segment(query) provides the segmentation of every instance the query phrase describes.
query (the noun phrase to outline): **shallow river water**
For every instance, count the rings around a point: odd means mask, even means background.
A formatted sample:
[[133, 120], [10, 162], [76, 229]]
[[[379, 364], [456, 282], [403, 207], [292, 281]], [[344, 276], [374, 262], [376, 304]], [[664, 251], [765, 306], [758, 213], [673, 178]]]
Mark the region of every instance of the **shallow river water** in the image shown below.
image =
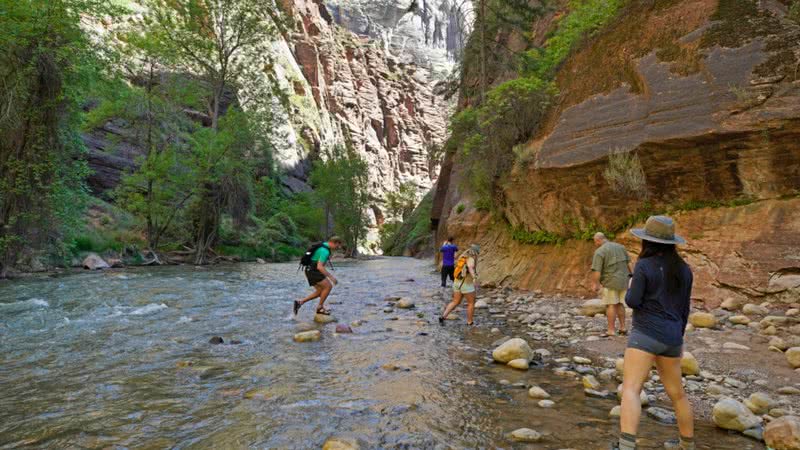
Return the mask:
[[[495, 324], [510, 334], [512, 330], [478, 312], [479, 327], [467, 330], [462, 321], [449, 321], [444, 329], [434, 321], [446, 294], [437, 288], [438, 277], [427, 263], [408, 258], [387, 259], [336, 264], [336, 273], [341, 282], [330, 299], [334, 314], [343, 323], [365, 320], [352, 334], [335, 335], [333, 325], [314, 325], [312, 304], [306, 305], [296, 319], [291, 316], [291, 300], [310, 289], [294, 264], [240, 265], [206, 268], [172, 267], [83, 274], [0, 283], [0, 448], [319, 448], [331, 435], [358, 438], [362, 448], [469, 448], [606, 449], [617, 424], [607, 416], [615, 401], [586, 398], [575, 380], [557, 377], [548, 366], [521, 372], [491, 363], [491, 343], [498, 338], [487, 331]], [[763, 449], [750, 439], [725, 434], [706, 424], [698, 424], [700, 449]], [[659, 448], [676, 430], [643, 418], [641, 434], [646, 448]], [[513, 383], [538, 384], [550, 392], [557, 405], [551, 409], [540, 409], [523, 388]], [[539, 444], [511, 443], [507, 433], [525, 426], [547, 434]], [[417, 309], [384, 313], [387, 296], [409, 296], [417, 302]], [[295, 332], [313, 327], [322, 330], [321, 342], [300, 344], [291, 341]], [[227, 344], [210, 345], [209, 338], [222, 335]], [[531, 342], [535, 348], [548, 345]]]

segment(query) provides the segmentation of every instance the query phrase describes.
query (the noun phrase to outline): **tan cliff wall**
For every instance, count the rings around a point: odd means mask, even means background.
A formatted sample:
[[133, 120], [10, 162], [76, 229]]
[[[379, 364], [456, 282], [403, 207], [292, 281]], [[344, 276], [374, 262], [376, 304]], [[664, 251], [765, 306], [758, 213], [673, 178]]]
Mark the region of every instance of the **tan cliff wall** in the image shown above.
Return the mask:
[[[495, 213], [475, 211], [469, 193], [464, 191], [457, 155], [448, 157], [453, 170], [442, 176], [432, 214], [440, 235], [453, 234], [462, 242], [473, 241], [483, 244], [482, 266], [484, 280], [531, 289], [589, 295], [587, 277], [593, 247], [590, 242], [569, 240], [560, 245], [525, 245], [511, 239], [511, 229], [568, 236], [594, 229], [621, 232], [645, 213], [672, 211], [689, 243], [684, 252], [696, 272], [695, 298], [712, 306], [729, 297], [796, 302], [800, 300], [800, 116], [800, 86], [795, 69], [800, 58], [800, 27], [785, 18], [785, 5], [775, 2], [683, 0], [648, 4], [633, 1], [614, 22], [575, 51], [560, 69], [556, 80], [561, 94], [537, 137], [524, 144], [525, 153], [505, 180]], [[630, 195], [615, 192], [603, 175], [611, 152], [619, 149], [637, 154], [645, 176], [645, 192]], [[640, 244], [626, 237], [622, 240], [633, 254]]]

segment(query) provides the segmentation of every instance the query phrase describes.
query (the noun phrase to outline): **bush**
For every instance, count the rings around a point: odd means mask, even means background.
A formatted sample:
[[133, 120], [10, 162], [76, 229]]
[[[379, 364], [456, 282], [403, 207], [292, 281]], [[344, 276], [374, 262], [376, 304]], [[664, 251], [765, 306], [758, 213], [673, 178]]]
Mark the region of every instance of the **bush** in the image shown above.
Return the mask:
[[647, 198], [647, 191], [646, 178], [639, 159], [635, 153], [624, 149], [616, 149], [609, 154], [607, 167], [603, 173], [603, 175], [609, 185], [614, 191], [624, 195], [631, 195], [640, 198]]

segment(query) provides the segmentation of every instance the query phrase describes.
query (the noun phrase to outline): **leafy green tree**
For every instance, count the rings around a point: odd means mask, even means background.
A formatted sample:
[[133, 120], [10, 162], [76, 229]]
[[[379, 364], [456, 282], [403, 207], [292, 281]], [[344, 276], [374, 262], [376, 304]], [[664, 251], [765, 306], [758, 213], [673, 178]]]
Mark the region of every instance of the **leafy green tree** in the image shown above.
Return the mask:
[[399, 218], [402, 220], [406, 220], [413, 210], [416, 205], [416, 188], [414, 184], [410, 182], [400, 183], [399, 187], [396, 191], [388, 192], [386, 195], [386, 200], [387, 212], [394, 218]]
[[344, 239], [346, 246], [346, 256], [355, 256], [359, 244], [365, 236], [367, 231], [368, 219], [365, 212], [369, 198], [368, 191], [368, 168], [366, 162], [349, 146], [344, 147], [336, 147], [328, 159], [317, 163], [311, 173], [310, 180], [315, 190], [315, 194], [322, 202], [326, 217], [332, 217], [334, 224], [332, 229]]
[[102, 66], [94, 45], [80, 25], [82, 18], [114, 14], [115, 10], [102, 0], [0, 0], [0, 276], [5, 276], [23, 249], [39, 250], [48, 247], [62, 251], [71, 231], [76, 227], [87, 198], [84, 183], [87, 169], [80, 157], [85, 148], [76, 132], [81, 115], [79, 101], [95, 79]]

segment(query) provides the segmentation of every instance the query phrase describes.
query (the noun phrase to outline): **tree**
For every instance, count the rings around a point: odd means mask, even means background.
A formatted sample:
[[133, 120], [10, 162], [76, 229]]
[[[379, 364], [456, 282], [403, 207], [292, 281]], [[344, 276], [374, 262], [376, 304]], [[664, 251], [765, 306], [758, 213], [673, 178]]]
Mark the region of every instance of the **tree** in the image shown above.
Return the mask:
[[[273, 2], [260, 0], [140, 0], [147, 12], [133, 25], [152, 43], [162, 64], [174, 70], [198, 76], [205, 84], [210, 93], [206, 100], [206, 109], [211, 131], [199, 133], [194, 142], [205, 159], [195, 159], [200, 164], [197, 195], [192, 208], [194, 231], [195, 263], [201, 264], [207, 261], [207, 253], [218, 237], [221, 213], [226, 206], [231, 206], [238, 197], [230, 195], [231, 190], [243, 191], [242, 178], [234, 172], [224, 172], [234, 166], [234, 159], [222, 145], [230, 142], [231, 130], [224, 136], [214, 136], [219, 130], [221, 117], [234, 94], [239, 106], [263, 112], [269, 109], [256, 104], [271, 97], [270, 83], [264, 79], [263, 71], [271, 66], [270, 54], [266, 45], [273, 40], [276, 30], [277, 7]], [[259, 92], [259, 85], [267, 91]]]
[[366, 234], [368, 221], [365, 211], [369, 199], [368, 190], [368, 168], [366, 162], [349, 146], [335, 148], [327, 160], [317, 162], [310, 175], [310, 179], [316, 195], [324, 206], [325, 213], [334, 219], [333, 229], [344, 239], [346, 246], [346, 256], [352, 256], [356, 254], [358, 246]]
[[414, 209], [416, 205], [416, 192], [417, 190], [414, 184], [410, 182], [401, 183], [401, 184], [397, 190], [386, 194], [386, 201], [387, 211], [392, 218], [399, 218], [404, 221], [405, 221]]
[[76, 225], [86, 201], [84, 180], [88, 170], [80, 158], [84, 148], [75, 131], [80, 118], [79, 99], [100, 71], [102, 64], [92, 43], [80, 25], [81, 19], [113, 14], [115, 10], [102, 0], [0, 0], [0, 276], [5, 276], [22, 249], [38, 250], [48, 245], [63, 250], [65, 238]]

